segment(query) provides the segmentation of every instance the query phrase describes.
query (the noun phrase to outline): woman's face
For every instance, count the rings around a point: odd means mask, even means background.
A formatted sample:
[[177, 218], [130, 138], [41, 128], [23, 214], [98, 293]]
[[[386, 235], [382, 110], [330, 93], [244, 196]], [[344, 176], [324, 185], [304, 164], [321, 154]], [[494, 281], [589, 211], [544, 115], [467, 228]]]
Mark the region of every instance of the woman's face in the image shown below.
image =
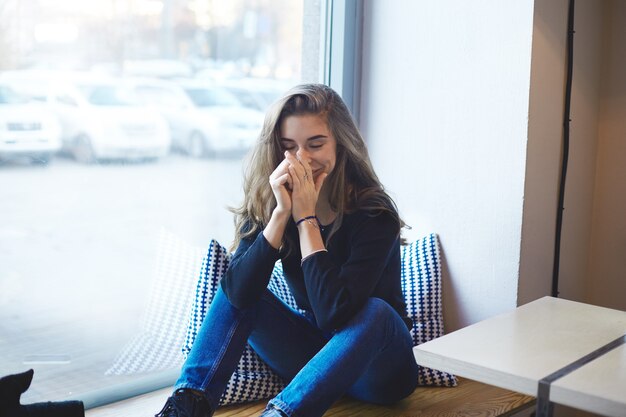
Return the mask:
[[281, 146], [283, 151], [288, 151], [303, 161], [307, 161], [311, 168], [314, 181], [323, 172], [330, 174], [334, 167], [336, 162], [336, 141], [329, 129], [325, 119], [318, 115], [308, 114], [306, 115], [299, 115], [289, 116], [284, 119], [280, 126], [280, 138]]

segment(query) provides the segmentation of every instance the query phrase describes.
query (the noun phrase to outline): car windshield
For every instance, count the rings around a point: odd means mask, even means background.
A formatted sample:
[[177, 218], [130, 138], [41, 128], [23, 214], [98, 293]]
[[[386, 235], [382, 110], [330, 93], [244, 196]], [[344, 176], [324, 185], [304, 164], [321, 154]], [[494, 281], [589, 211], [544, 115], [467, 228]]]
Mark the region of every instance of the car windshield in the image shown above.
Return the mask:
[[131, 92], [127, 89], [119, 86], [111, 85], [81, 85], [79, 88], [89, 103], [98, 106], [132, 106], [136, 104], [136, 102], [132, 96]]
[[145, 103], [182, 108], [189, 106], [189, 100], [186, 95], [181, 93], [177, 94], [178, 90], [174, 91], [169, 89], [150, 86], [136, 86], [135, 92], [140, 100]]
[[224, 106], [241, 106], [241, 104], [233, 94], [223, 89], [217, 89], [202, 87], [204, 88], [197, 88], [187, 87], [185, 90], [195, 105], [199, 107]]
[[0, 85], [0, 104], [12, 104], [23, 103], [28, 102], [28, 98], [25, 96], [19, 94], [9, 87]]

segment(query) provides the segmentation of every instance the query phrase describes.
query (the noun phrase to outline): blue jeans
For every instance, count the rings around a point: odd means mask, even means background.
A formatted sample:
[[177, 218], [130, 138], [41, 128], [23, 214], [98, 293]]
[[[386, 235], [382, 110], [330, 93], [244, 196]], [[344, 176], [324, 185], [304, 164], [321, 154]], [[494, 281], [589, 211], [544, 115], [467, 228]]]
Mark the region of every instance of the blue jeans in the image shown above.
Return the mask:
[[414, 360], [411, 337], [404, 322], [393, 308], [379, 298], [370, 298], [363, 308], [341, 328], [331, 334], [324, 333], [316, 326], [312, 315], [304, 315], [292, 309], [267, 290], [256, 304], [243, 310], [235, 308], [219, 288], [182, 370], [176, 388], [191, 388], [204, 393], [212, 409], [215, 410], [228, 381], [235, 369], [247, 342], [270, 367], [289, 384], [270, 402], [290, 416], [306, 417], [321, 416], [338, 399], [345, 394], [363, 401], [380, 404], [391, 404], [411, 394], [417, 385], [418, 367]]

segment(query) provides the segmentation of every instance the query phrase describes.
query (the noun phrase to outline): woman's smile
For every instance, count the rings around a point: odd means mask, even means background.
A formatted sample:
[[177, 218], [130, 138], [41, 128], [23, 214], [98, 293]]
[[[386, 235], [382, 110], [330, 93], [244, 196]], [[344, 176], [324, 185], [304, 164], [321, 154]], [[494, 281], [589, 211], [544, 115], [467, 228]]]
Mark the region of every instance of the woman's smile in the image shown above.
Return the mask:
[[322, 173], [330, 174], [334, 167], [336, 162], [336, 140], [330, 131], [325, 118], [319, 115], [305, 114], [307, 115], [295, 115], [287, 117], [282, 122], [280, 131], [281, 135], [280, 141], [283, 149], [295, 155], [301, 160], [308, 162], [311, 167], [313, 178], [316, 179]]

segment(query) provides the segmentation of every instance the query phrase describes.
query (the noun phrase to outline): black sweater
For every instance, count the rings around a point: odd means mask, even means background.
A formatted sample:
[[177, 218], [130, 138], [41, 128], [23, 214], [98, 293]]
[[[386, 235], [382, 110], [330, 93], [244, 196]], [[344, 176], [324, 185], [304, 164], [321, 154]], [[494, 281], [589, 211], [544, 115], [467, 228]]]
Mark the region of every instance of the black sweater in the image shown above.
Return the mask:
[[[286, 232], [294, 243], [290, 253], [282, 253], [272, 247], [260, 231], [254, 238], [242, 240], [233, 256], [221, 285], [229, 300], [235, 307], [244, 308], [255, 302], [268, 285], [275, 262], [282, 258], [284, 274], [288, 285], [299, 307], [313, 313], [319, 328], [325, 331], [333, 331], [339, 328], [361, 309], [369, 297], [376, 297], [384, 300], [397, 311], [410, 329], [411, 321], [406, 315], [406, 307], [401, 289], [400, 272], [400, 246], [397, 221], [388, 212], [374, 216], [362, 211], [344, 215], [342, 225], [326, 245], [328, 252], [318, 252], [307, 258], [301, 266], [301, 256], [297, 230], [293, 221], [289, 222]], [[330, 226], [322, 229], [322, 238], [327, 241]]]

